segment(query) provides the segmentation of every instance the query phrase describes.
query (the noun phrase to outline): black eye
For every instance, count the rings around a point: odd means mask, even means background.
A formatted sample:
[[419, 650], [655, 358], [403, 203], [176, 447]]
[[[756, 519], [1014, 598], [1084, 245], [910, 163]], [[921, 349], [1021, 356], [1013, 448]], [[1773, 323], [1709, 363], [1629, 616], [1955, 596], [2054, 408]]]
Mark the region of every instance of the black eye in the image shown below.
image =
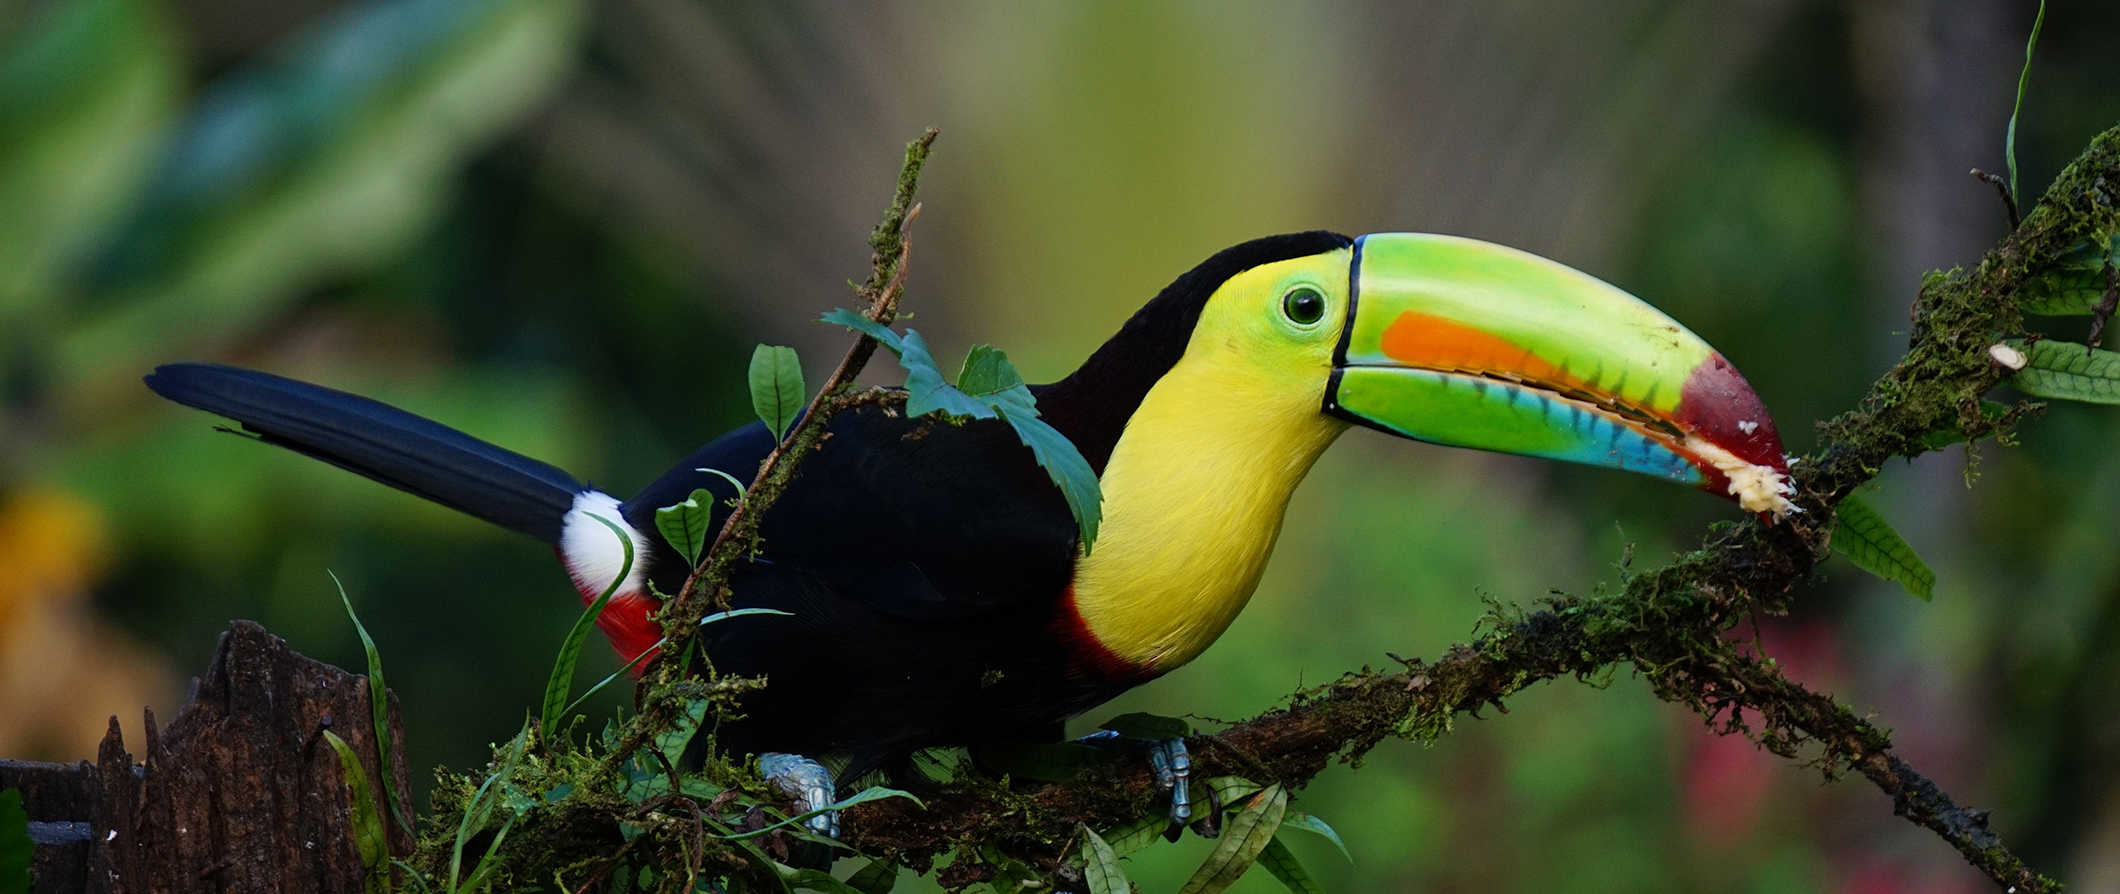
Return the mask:
[[1317, 323], [1324, 316], [1326, 301], [1325, 297], [1314, 288], [1303, 286], [1291, 290], [1284, 296], [1282, 308], [1284, 315], [1293, 322], [1300, 325], [1309, 325]]

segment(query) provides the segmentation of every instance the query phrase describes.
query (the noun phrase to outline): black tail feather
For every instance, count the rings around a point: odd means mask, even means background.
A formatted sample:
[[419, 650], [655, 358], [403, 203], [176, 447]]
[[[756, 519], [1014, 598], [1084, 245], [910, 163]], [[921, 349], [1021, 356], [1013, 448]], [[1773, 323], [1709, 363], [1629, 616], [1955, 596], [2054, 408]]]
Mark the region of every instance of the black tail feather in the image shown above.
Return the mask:
[[304, 454], [487, 521], [555, 544], [559, 539], [562, 519], [584, 486], [558, 468], [496, 446], [421, 417], [363, 397], [260, 372], [213, 364], [177, 364], [160, 366], [144, 380], [153, 391], [170, 400], [231, 418], [262, 441]]

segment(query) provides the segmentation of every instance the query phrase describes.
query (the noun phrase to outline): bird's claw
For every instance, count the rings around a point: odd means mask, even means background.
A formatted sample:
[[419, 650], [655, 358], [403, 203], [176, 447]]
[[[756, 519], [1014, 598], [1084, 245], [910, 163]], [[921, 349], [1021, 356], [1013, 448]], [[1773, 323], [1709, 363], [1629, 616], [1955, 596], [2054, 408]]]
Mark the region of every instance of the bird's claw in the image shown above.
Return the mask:
[[[771, 783], [792, 797], [800, 813], [819, 811], [831, 803], [836, 784], [830, 770], [814, 760], [791, 753], [765, 753], [758, 756], [760, 773]], [[803, 825], [817, 834], [836, 839], [841, 831], [837, 811], [824, 811], [805, 820]]]
[[1077, 742], [1102, 747], [1133, 747], [1144, 749], [1152, 774], [1159, 788], [1171, 793], [1170, 824], [1164, 835], [1173, 840], [1192, 819], [1190, 782], [1191, 770], [1190, 755], [1183, 738], [1151, 740], [1127, 738], [1112, 730], [1101, 730], [1079, 738]]

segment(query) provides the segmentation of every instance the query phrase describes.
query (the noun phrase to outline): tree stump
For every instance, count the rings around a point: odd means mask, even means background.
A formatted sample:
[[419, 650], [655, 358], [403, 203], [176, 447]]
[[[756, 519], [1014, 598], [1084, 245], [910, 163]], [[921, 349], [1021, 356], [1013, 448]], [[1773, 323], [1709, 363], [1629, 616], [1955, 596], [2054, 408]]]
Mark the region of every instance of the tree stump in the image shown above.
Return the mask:
[[[115, 716], [95, 763], [51, 764], [0, 760], [0, 789], [21, 788], [37, 847], [33, 870], [36, 892], [363, 892], [367, 873], [354, 844], [351, 795], [337, 754], [320, 735], [328, 727], [360, 756], [375, 798], [383, 797], [367, 679], [302, 656], [257, 624], [238, 620], [223, 634], [207, 674], [193, 681], [189, 702], [166, 728], [158, 728], [153, 712], [146, 711], [144, 760], [138, 764], [127, 751]], [[399, 792], [409, 791], [401, 725], [394, 695], [389, 708], [392, 765], [389, 770]], [[408, 853], [413, 842], [385, 812], [385, 823], [392, 853]]]

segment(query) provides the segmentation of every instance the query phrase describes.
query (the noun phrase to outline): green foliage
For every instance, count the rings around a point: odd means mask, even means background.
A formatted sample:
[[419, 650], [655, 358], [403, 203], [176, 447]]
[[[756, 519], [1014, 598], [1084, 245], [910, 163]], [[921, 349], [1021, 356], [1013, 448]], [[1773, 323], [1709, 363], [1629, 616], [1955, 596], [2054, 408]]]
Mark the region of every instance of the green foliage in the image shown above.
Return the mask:
[[986, 345], [975, 346], [967, 356], [955, 385], [946, 380], [922, 336], [913, 329], [902, 335], [851, 310], [839, 307], [823, 315], [821, 321], [844, 326], [874, 339], [897, 355], [906, 372], [907, 416], [938, 415], [953, 422], [1000, 417], [1010, 425], [1063, 494], [1077, 526], [1082, 549], [1086, 555], [1095, 541], [1101, 516], [1101, 493], [1097, 476], [1079, 450], [1065, 436], [1039, 418], [1033, 395], [1003, 352]]
[[863, 894], [887, 894], [894, 887], [899, 871], [898, 861], [886, 858], [873, 860], [851, 875], [846, 881], [847, 886]]
[[2074, 343], [2045, 340], [2027, 345], [2022, 341], [2012, 340], [2010, 344], [2026, 353], [2027, 366], [2011, 377], [2010, 383], [2024, 393], [2038, 397], [2102, 404], [2120, 404], [2120, 354]]
[[1268, 842], [1259, 855], [1258, 863], [1265, 868], [1290, 891], [1296, 894], [1324, 894], [1323, 888], [1311, 878], [1294, 854], [1276, 837]]
[[13, 39], [0, 46], [0, 320], [49, 309], [64, 297], [57, 283], [69, 263], [121, 207], [126, 195], [151, 163], [164, 123], [175, 111], [176, 92], [183, 75], [160, 5], [142, 0], [85, 0], [26, 9], [14, 3], [13, 15], [28, 17], [27, 28], [0, 33]]
[[466, 159], [541, 98], [569, 66], [586, 15], [578, 0], [529, 0], [525, 2], [413, 0], [401, 3], [348, 7], [263, 61], [221, 79], [167, 139], [154, 174], [94, 253], [87, 283], [97, 313], [83, 314], [58, 347], [58, 361], [68, 374], [86, 374], [113, 356], [136, 356], [149, 345], [168, 345], [172, 332], [203, 340], [241, 331], [318, 279], [363, 270], [400, 252], [441, 213], [447, 180]]
[[0, 894], [27, 894], [31, 889], [31, 868], [35, 846], [29, 836], [27, 815], [20, 789], [0, 790]]
[[464, 808], [456, 829], [450, 854], [447, 890], [453, 894], [468, 894], [479, 890], [499, 866], [498, 857], [503, 840], [523, 811], [519, 809], [513, 813], [488, 845], [469, 877], [464, 877], [461, 872], [465, 847], [473, 837], [487, 828], [502, 805], [510, 781], [527, 752], [531, 733], [527, 722], [510, 744], [498, 768], [483, 781]]
[[2018, 170], [2015, 152], [2017, 125], [2025, 94], [2034, 52], [2046, 10], [2045, 0], [2041, 0], [2026, 46], [2025, 61], [2020, 73], [2011, 116], [2006, 130], [2005, 147], [2010, 189], [2012, 196], [2022, 195], [2018, 191]]
[[2037, 276], [2028, 279], [2017, 291], [2017, 302], [2027, 313], [2055, 316], [2091, 314], [2102, 300], [2109, 286], [2106, 270], [2110, 266], [2120, 266], [2120, 231], [2105, 238], [2087, 240], [2073, 247]]
[[389, 859], [387, 836], [371, 790], [369, 778], [352, 747], [330, 730], [324, 730], [321, 735], [338, 756], [347, 786], [354, 840], [358, 854], [366, 871], [364, 890], [373, 894], [387, 891]]
[[1178, 894], [1216, 894], [1234, 884], [1251, 866], [1272, 840], [1284, 820], [1288, 802], [1288, 792], [1276, 783], [1254, 796], [1251, 802], [1228, 818], [1215, 848], [1203, 863], [1180, 889]]
[[713, 497], [711, 493], [703, 489], [695, 489], [686, 500], [671, 506], [659, 508], [656, 512], [656, 525], [663, 537], [685, 557], [688, 567], [696, 567], [710, 535]]
[[382, 783], [389, 812], [409, 836], [413, 833], [410, 817], [411, 806], [397, 789], [393, 771], [388, 703], [388, 692], [378, 648], [353, 609], [344, 587], [335, 574], [327, 570], [341, 599], [348, 618], [354, 625], [365, 654], [371, 706], [371, 722], [379, 757], [378, 765], [383, 773]]
[[1851, 494], [1838, 505], [1831, 541], [1832, 549], [1865, 570], [1881, 578], [1897, 582], [1910, 593], [1926, 601], [1933, 597], [1934, 574], [1896, 530], [1865, 500]]
[[1080, 829], [1084, 837], [1083, 866], [1087, 894], [1130, 894], [1132, 886], [1119, 865], [1119, 859], [1110, 846], [1091, 829], [1083, 825]]
[[1322, 837], [1331, 842], [1348, 862], [1353, 862], [1349, 849], [1336, 831], [1322, 819], [1303, 811], [1291, 808], [1283, 822], [1283, 829], [1296, 829], [1312, 833]]
[[[635, 558], [632, 540], [618, 525], [607, 519], [592, 515], [594, 519], [609, 529], [622, 545], [623, 557], [619, 571], [611, 582], [602, 592], [579, 616], [563, 642], [547, 682], [542, 707], [540, 728], [549, 741], [558, 738], [560, 721], [563, 715], [580, 655], [586, 639], [615, 593], [630, 573]], [[658, 512], [658, 523], [663, 518]]]
[[772, 432], [776, 441], [780, 441], [806, 404], [806, 388], [799, 360], [793, 348], [760, 344], [755, 349], [748, 368], [748, 381], [753, 410]]

